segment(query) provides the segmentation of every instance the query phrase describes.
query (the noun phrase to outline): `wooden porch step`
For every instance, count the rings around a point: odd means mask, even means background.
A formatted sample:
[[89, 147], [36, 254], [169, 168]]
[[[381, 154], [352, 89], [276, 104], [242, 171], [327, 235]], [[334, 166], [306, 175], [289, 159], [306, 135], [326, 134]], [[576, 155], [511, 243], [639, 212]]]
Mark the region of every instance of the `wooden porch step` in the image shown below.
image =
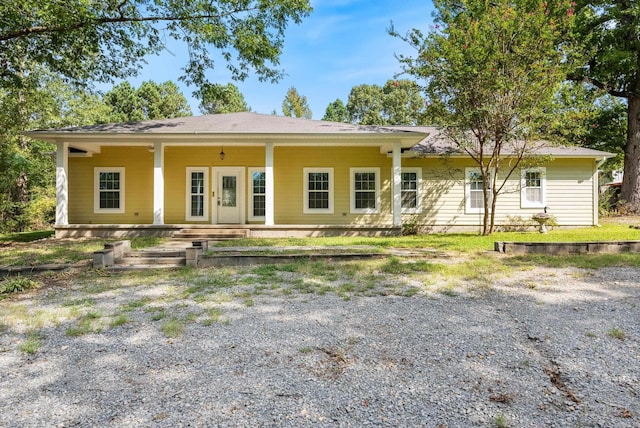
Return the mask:
[[229, 229], [217, 228], [213, 229], [199, 228], [197, 229], [183, 229], [173, 234], [172, 238], [180, 240], [223, 240], [242, 239], [248, 237], [248, 231], [245, 229]]

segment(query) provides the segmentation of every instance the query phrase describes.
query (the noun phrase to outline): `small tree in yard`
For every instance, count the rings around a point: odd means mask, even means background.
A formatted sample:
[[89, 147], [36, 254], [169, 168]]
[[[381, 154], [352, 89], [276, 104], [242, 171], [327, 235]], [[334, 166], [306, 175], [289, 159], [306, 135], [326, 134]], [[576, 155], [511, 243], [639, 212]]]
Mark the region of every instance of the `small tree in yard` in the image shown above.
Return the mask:
[[426, 90], [432, 111], [444, 137], [470, 156], [477, 164], [482, 182], [484, 215], [482, 231], [484, 235], [493, 233], [497, 198], [514, 172], [535, 152], [536, 132], [544, 120], [555, 91], [568, 70], [566, 45], [557, 42], [566, 36], [572, 18], [571, 3], [564, 0], [560, 3], [537, 0], [435, 0], [435, 25], [427, 35], [415, 28], [403, 37], [392, 28], [389, 33], [404, 40], [417, 50], [417, 56], [400, 56], [399, 60], [408, 74], [426, 80]]

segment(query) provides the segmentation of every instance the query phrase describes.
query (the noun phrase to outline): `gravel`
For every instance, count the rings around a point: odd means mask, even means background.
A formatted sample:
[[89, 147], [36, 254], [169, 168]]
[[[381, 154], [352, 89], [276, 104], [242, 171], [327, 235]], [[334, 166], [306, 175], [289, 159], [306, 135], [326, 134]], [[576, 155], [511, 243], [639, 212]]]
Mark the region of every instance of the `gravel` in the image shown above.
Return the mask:
[[[437, 294], [355, 296], [348, 300], [334, 294], [257, 294], [215, 302], [175, 297], [187, 286], [161, 279], [154, 284], [135, 283], [127, 288], [106, 288], [92, 292], [91, 310], [106, 314], [123, 313], [130, 321], [120, 326], [77, 336], [68, 335], [69, 322], [50, 323], [40, 327], [41, 346], [33, 355], [19, 351], [28, 327], [6, 323], [0, 335], [0, 426], [103, 426], [210, 426], [361, 427], [365, 426], [486, 427], [640, 427], [640, 269], [610, 268], [591, 271], [537, 268], [500, 281], [488, 288], [472, 289], [453, 295]], [[72, 286], [25, 295], [18, 300], [0, 302], [0, 312], [21, 306], [28, 311], [50, 311], [73, 298], [86, 299], [86, 287]], [[185, 321], [183, 333], [167, 338], [160, 326], [172, 318]], [[213, 304], [223, 312], [221, 318], [206, 321], [206, 312]], [[141, 306], [122, 311], [123, 304], [137, 299]], [[239, 290], [224, 290], [230, 295]]]

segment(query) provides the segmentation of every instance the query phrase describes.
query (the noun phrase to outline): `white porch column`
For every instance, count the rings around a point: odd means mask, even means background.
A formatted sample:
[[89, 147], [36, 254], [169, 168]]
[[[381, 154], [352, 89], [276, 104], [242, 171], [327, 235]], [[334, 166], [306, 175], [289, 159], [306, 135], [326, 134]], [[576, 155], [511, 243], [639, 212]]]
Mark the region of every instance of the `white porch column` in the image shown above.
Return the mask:
[[156, 142], [154, 145], [154, 163], [153, 200], [153, 225], [164, 225], [164, 147], [162, 143]]
[[393, 147], [393, 218], [393, 223], [394, 227], [402, 227], [401, 208], [401, 143], [395, 143]]
[[65, 226], [69, 224], [68, 219], [68, 143], [64, 142], [57, 142], [56, 163], [56, 207], [55, 226]]
[[273, 169], [274, 157], [273, 143], [267, 142], [265, 145], [265, 226], [272, 226], [275, 224], [274, 207], [274, 173]]

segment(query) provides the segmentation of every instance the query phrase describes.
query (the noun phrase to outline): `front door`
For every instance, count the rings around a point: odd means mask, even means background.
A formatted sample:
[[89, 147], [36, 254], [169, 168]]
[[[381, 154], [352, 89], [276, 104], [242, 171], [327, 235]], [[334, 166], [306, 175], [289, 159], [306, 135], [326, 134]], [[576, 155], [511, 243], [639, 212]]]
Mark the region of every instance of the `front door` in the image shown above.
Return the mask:
[[239, 224], [244, 222], [244, 167], [213, 167], [213, 192], [213, 223], [218, 224]]

